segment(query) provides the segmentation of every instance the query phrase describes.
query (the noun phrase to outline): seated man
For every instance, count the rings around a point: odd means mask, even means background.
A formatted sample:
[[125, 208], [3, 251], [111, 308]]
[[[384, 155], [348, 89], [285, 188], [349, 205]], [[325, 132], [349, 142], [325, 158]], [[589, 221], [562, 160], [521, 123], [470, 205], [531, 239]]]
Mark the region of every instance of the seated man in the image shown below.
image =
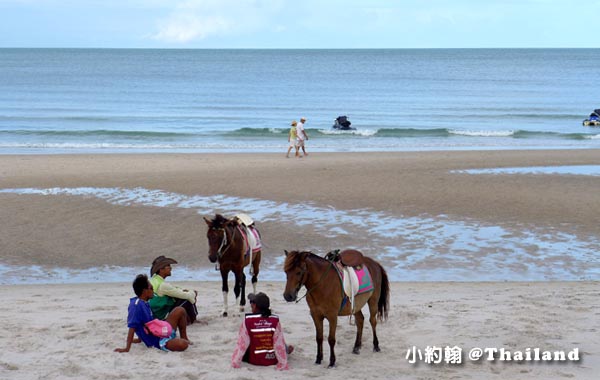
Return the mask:
[[232, 367], [239, 368], [242, 360], [251, 364], [264, 366], [275, 365], [278, 370], [288, 370], [287, 355], [293, 351], [293, 346], [286, 346], [282, 328], [278, 316], [272, 314], [270, 308], [270, 301], [268, 296], [264, 293], [260, 293], [248, 295], [252, 310], [252, 314], [246, 314], [245, 319], [240, 328], [237, 345], [232, 356]]
[[188, 318], [187, 323], [188, 325], [196, 321], [197, 315], [196, 302], [197, 292], [184, 289], [166, 282], [165, 279], [170, 276], [172, 271], [171, 264], [177, 264], [176, 260], [161, 255], [153, 261], [150, 272], [152, 276], [150, 280], [154, 289], [155, 295], [150, 301], [150, 306], [157, 319], [165, 319], [174, 307], [181, 306], [186, 310]]
[[[187, 323], [186, 311], [180, 307], [176, 307], [169, 315], [166, 320], [172, 327], [172, 334], [168, 337], [162, 338], [151, 334], [146, 325], [155, 319], [148, 304], [148, 300], [153, 297], [153, 289], [146, 275], [141, 274], [136, 277], [133, 283], [134, 292], [137, 297], [131, 298], [128, 310], [128, 318], [127, 322], [129, 329], [125, 348], [116, 348], [115, 351], [120, 353], [129, 352], [132, 343], [134, 343], [134, 333], [149, 347], [155, 347], [165, 351], [185, 351], [190, 343], [186, 331]], [[176, 331], [179, 327], [181, 338], [176, 338]]]

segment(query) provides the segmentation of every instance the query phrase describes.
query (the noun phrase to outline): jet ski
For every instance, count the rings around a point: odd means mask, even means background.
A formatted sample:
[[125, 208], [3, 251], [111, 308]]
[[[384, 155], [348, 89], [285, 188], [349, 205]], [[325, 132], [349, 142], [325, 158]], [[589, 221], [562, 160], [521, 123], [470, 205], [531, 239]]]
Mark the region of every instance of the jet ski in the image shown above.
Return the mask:
[[589, 126], [591, 127], [600, 126], [600, 109], [597, 109], [592, 112], [588, 118], [583, 121], [583, 126]]
[[334, 121], [332, 128], [338, 130], [356, 130], [356, 128], [351, 127], [351, 122], [349, 121], [347, 116], [338, 116]]

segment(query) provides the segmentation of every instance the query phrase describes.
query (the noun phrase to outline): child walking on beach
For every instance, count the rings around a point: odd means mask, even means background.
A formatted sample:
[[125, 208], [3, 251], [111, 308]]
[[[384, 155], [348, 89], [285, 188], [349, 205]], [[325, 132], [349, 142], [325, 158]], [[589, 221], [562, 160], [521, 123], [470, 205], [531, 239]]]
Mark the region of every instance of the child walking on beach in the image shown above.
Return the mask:
[[289, 146], [287, 151], [286, 158], [289, 158], [289, 155], [292, 148], [295, 148], [295, 156], [298, 157], [299, 155], [299, 151], [297, 143], [297, 131], [296, 129], [297, 123], [294, 119], [291, 124], [291, 129], [290, 127], [288, 138]]
[[[187, 324], [187, 315], [185, 310], [181, 307], [176, 307], [170, 312], [165, 321], [161, 321], [153, 317], [148, 301], [154, 296], [153, 288], [146, 275], [141, 274], [136, 277], [133, 283], [133, 287], [136, 297], [131, 298], [128, 310], [128, 318], [127, 322], [129, 329], [125, 348], [116, 348], [115, 351], [120, 353], [129, 352], [132, 343], [134, 343], [134, 333], [140, 338], [135, 343], [143, 342], [149, 347], [155, 347], [165, 351], [185, 351], [191, 343], [188, 338], [186, 330]], [[181, 338], [176, 338], [176, 331], [178, 328], [180, 332]], [[160, 326], [158, 330], [154, 330], [154, 326]]]

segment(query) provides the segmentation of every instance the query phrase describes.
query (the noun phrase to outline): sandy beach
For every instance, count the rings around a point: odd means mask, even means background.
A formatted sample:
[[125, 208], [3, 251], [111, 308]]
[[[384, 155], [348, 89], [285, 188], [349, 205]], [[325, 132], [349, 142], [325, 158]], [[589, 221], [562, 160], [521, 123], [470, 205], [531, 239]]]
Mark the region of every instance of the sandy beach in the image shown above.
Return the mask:
[[[138, 378], [153, 376], [196, 379], [295, 378], [325, 376], [329, 378], [502, 379], [593, 379], [600, 368], [600, 346], [594, 338], [600, 326], [598, 240], [600, 220], [600, 177], [569, 175], [470, 175], [461, 170], [504, 167], [558, 165], [597, 165], [600, 161], [599, 150], [404, 152], [392, 153], [316, 153], [302, 159], [285, 159], [282, 154], [56, 155], [0, 156], [0, 264], [5, 270], [0, 292], [6, 305], [0, 313], [9, 334], [1, 334], [0, 373], [1, 379]], [[351, 354], [355, 328], [343, 317], [338, 330], [338, 367], [331, 370], [313, 365], [316, 352], [313, 329], [306, 303], [286, 304], [281, 297], [284, 285], [281, 281], [260, 281], [258, 289], [271, 295], [274, 311], [282, 317], [288, 341], [298, 347], [290, 362], [292, 371], [281, 374], [270, 368], [229, 369], [229, 360], [242, 314], [219, 318], [222, 300], [219, 283], [194, 281], [185, 285], [199, 290], [202, 324], [192, 326], [189, 334], [196, 344], [183, 354], [167, 354], [137, 346], [128, 355], [111, 352], [125, 342], [126, 309], [133, 277], [161, 253], [177, 259], [182, 272], [203, 274], [213, 269], [207, 258], [206, 226], [202, 218], [219, 212], [227, 215], [252, 209], [264, 241], [262, 269], [266, 278], [280, 278], [283, 249], [310, 249], [319, 254], [335, 248], [355, 247], [380, 260], [393, 280], [390, 319], [379, 328], [382, 353], [375, 354], [370, 351], [370, 327], [365, 328], [363, 351], [359, 357]], [[503, 347], [508, 350], [571, 350], [579, 347], [580, 361], [569, 363], [479, 361], [456, 365], [410, 364], [406, 357], [408, 348], [432, 346], [460, 346], [466, 352], [475, 347]], [[32, 267], [39, 267], [41, 275], [55, 267], [68, 273], [49, 285], [12, 285], [27, 282]], [[74, 284], [59, 284], [76, 271], [89, 271]], [[93, 272], [106, 266], [100, 278]]]
[[[282, 297], [284, 283], [260, 283], [259, 289], [272, 295], [272, 309], [281, 317], [287, 342], [297, 348], [289, 359], [290, 371], [280, 372], [271, 367], [253, 367], [245, 364], [239, 369], [230, 369], [230, 360], [242, 316], [238, 313], [227, 318], [218, 316], [221, 305], [220, 287], [216, 282], [202, 283], [182, 283], [201, 292], [200, 324], [190, 326], [187, 334], [195, 343], [184, 353], [166, 353], [137, 344], [126, 355], [113, 352], [114, 348], [124, 346], [126, 334], [126, 309], [131, 292], [129, 283], [36, 286], [0, 286], [0, 295], [6, 306], [0, 312], [7, 334], [1, 334], [0, 378], [18, 380], [41, 379], [138, 379], [152, 377], [190, 379], [298, 379], [324, 377], [331, 379], [560, 379], [595, 379], [600, 368], [600, 345], [595, 338], [600, 328], [599, 317], [598, 284], [590, 282], [572, 283], [393, 283], [391, 290], [391, 310], [388, 321], [377, 326], [382, 352], [372, 353], [371, 327], [365, 327], [362, 353], [358, 356], [352, 354], [355, 330], [346, 317], [339, 318], [336, 349], [337, 367], [315, 366], [316, 347], [312, 322], [305, 302], [286, 304]], [[555, 351], [579, 348], [580, 362], [548, 362], [467, 361], [468, 352], [475, 347], [524, 351], [528, 348]], [[464, 350], [464, 364], [411, 364], [405, 355], [414, 347], [424, 352], [427, 346], [460, 347]]]

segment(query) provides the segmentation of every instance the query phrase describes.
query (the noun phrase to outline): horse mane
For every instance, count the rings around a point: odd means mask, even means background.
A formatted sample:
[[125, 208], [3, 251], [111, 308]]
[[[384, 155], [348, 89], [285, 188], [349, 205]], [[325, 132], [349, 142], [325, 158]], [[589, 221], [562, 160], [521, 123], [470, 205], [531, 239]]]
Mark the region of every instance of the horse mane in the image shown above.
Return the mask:
[[211, 224], [213, 228], [223, 228], [229, 220], [220, 214], [216, 214], [214, 218], [211, 220]]
[[317, 258], [322, 260], [326, 260], [310, 251], [290, 251], [287, 255], [286, 259], [284, 263], [284, 271], [286, 272], [292, 270], [292, 269], [300, 266], [301, 262], [307, 258]]

